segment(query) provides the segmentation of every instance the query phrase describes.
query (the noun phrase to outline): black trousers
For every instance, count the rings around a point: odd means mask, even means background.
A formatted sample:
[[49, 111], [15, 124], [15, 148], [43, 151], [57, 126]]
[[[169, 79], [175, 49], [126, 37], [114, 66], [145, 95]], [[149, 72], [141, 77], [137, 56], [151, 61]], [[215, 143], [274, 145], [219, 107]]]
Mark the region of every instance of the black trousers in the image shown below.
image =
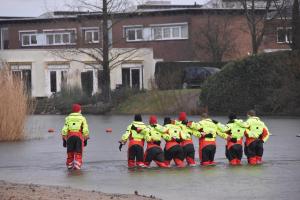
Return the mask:
[[162, 149], [159, 147], [153, 147], [149, 149], [147, 149], [146, 153], [145, 162], [148, 162], [149, 163], [154, 160], [155, 161], [163, 162], [164, 160], [164, 155]]
[[184, 154], [184, 158], [189, 157], [193, 159], [195, 158], [195, 152], [194, 145], [192, 144], [188, 144], [182, 147], [183, 149]]
[[245, 156], [246, 154], [247, 158], [249, 158], [253, 157], [258, 156], [262, 157], [264, 149], [263, 148], [263, 141], [261, 140], [256, 140], [254, 141], [247, 146], [246, 147], [246, 143], [245, 146], [244, 150], [245, 152]]
[[202, 149], [202, 158], [201, 162], [213, 161], [214, 159], [215, 154], [216, 150], [216, 146], [214, 145], [208, 145], [203, 148]]
[[184, 159], [184, 153], [182, 148], [179, 144], [177, 145], [176, 145], [167, 150], [165, 148], [164, 152], [165, 160], [169, 161], [173, 159], [179, 159], [183, 161]]
[[68, 138], [67, 141], [67, 152], [72, 152], [81, 153], [82, 151], [82, 139], [81, 141], [80, 137], [74, 136], [72, 136]]
[[227, 159], [230, 161], [234, 159], [236, 159], [241, 160], [243, 153], [243, 149], [241, 144], [236, 144], [232, 145], [228, 150], [227, 145], [226, 147], [225, 154]]
[[135, 160], [139, 162], [143, 162], [144, 160], [144, 156], [143, 147], [142, 147], [139, 145], [132, 145], [128, 150], [128, 160]]

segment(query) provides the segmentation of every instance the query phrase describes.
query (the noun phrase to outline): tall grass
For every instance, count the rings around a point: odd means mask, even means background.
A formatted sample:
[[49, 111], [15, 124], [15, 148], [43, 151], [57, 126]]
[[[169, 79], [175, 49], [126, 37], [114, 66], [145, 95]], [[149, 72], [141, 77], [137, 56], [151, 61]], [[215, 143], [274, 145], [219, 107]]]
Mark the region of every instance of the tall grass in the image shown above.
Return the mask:
[[19, 78], [13, 77], [11, 72], [8, 67], [4, 66], [4, 67], [0, 69], [0, 141], [12, 141], [21, 140], [25, 138], [24, 130], [27, 114], [29, 110], [29, 103], [28, 105], [29, 100], [23, 85], [23, 81]]

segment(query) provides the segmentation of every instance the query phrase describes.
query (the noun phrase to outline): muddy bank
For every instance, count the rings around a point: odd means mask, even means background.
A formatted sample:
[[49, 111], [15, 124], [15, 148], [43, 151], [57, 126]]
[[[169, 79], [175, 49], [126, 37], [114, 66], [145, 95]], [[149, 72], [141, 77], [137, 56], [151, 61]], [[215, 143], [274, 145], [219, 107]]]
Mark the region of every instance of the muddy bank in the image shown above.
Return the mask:
[[80, 200], [108, 200], [112, 199], [119, 200], [123, 200], [127, 199], [134, 200], [156, 200], [156, 198], [152, 196], [148, 197], [141, 195], [140, 196], [136, 190], [135, 192], [136, 194], [129, 195], [121, 194], [110, 194], [94, 191], [88, 191], [70, 188], [71, 187], [47, 186], [38, 185], [30, 184], [23, 184], [9, 183], [4, 181], [0, 181], [0, 199], [3, 200], [63, 200], [75, 200], [73, 199]]

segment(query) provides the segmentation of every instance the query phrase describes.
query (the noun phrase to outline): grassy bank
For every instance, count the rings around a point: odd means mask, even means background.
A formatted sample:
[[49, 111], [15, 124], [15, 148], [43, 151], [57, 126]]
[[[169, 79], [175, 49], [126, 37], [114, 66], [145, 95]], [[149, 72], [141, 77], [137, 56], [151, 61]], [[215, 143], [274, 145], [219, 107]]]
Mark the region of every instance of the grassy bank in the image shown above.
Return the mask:
[[190, 114], [195, 114], [199, 113], [198, 98], [200, 93], [200, 89], [182, 89], [178, 90], [157, 90], [147, 91], [143, 93], [139, 93], [131, 96], [123, 102], [118, 105], [113, 109], [112, 113], [125, 114], [141, 113], [144, 114], [176, 114], [181, 111], [185, 111]]

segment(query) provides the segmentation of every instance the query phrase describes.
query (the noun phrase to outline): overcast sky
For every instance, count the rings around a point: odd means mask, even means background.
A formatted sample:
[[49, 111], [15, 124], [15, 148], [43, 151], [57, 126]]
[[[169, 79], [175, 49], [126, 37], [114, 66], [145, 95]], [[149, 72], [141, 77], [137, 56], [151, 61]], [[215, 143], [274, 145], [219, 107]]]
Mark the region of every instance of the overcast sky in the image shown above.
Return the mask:
[[[48, 11], [59, 10], [65, 10], [67, 9], [63, 6], [67, 3], [69, 4], [76, 1], [77, 0], [0, 0], [0, 16], [34, 16], [32, 17], [38, 16]], [[174, 4], [194, 4], [195, 1], [199, 4], [203, 4], [201, 3], [205, 2], [209, 0], [171, 0], [173, 5]]]

